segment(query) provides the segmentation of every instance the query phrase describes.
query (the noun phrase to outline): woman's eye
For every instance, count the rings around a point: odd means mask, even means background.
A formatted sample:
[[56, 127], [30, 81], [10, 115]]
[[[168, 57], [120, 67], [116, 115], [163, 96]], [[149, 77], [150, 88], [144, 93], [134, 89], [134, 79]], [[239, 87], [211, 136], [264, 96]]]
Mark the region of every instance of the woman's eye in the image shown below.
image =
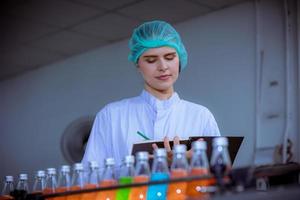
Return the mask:
[[153, 63], [157, 60], [155, 59], [147, 59], [146, 62], [151, 63]]
[[177, 56], [173, 55], [168, 55], [164, 58], [167, 60], [172, 60]]

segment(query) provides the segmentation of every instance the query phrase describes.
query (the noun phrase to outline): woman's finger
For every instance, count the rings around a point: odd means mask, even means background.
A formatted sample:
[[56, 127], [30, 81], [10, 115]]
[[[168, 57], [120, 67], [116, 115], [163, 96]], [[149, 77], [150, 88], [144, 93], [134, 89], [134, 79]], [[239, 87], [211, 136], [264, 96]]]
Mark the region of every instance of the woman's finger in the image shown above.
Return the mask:
[[191, 159], [192, 157], [192, 149], [191, 149], [187, 151], [186, 154], [187, 159]]
[[175, 136], [173, 140], [174, 144], [175, 145], [181, 144], [180, 143], [180, 138], [177, 136]]
[[156, 143], [153, 143], [152, 146], [153, 150], [158, 149], [158, 147]]
[[171, 149], [168, 137], [166, 137], [168, 136], [164, 137], [164, 148], [165, 148], [167, 152], [171, 152]]
[[[158, 147], [156, 143], [154, 143], [152, 144], [153, 152], [157, 149], [158, 149]], [[149, 154], [149, 159], [153, 159], [154, 158], [154, 154], [153, 156], [154, 152], [153, 154]]]

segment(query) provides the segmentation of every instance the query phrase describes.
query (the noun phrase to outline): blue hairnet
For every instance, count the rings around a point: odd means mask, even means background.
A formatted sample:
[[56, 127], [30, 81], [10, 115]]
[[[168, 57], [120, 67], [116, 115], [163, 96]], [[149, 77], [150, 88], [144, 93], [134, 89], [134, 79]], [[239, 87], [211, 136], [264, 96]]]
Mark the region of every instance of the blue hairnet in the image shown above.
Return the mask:
[[129, 53], [128, 59], [136, 63], [141, 55], [147, 50], [151, 48], [156, 48], [164, 46], [168, 46], [169, 47], [174, 48], [179, 56], [180, 64], [180, 70], [182, 70], [186, 67], [187, 63], [187, 53], [179, 35], [175, 29], [169, 24], [167, 22], [155, 20], [156, 21], [152, 21], [144, 23], [135, 29], [134, 30], [131, 38], [129, 41], [130, 55]]

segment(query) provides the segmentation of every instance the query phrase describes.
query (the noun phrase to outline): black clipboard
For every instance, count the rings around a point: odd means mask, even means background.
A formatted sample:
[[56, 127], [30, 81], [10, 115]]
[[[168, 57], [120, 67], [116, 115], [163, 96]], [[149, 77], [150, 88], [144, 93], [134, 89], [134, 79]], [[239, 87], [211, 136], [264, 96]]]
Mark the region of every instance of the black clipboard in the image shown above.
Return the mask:
[[[154, 153], [153, 152], [152, 143], [156, 143], [159, 148], [163, 148], [165, 146], [164, 145], [163, 141], [151, 140], [147, 140], [142, 142], [133, 144], [132, 151], [131, 155], [135, 155], [137, 152], [142, 151], [146, 151], [150, 154]], [[244, 138], [243, 136], [223, 136], [228, 138], [228, 150], [229, 154], [232, 164], [233, 164], [240, 147]], [[202, 136], [204, 137], [196, 136], [192, 136], [187, 139], [183, 140], [180, 140], [180, 144], [184, 144], [188, 147], [187, 148], [188, 151], [191, 147], [192, 142], [197, 140], [201, 138], [202, 139], [207, 142], [207, 155], [209, 160], [210, 160], [212, 152], [212, 141], [215, 136]], [[173, 141], [170, 141], [170, 145], [172, 149], [173, 143]]]

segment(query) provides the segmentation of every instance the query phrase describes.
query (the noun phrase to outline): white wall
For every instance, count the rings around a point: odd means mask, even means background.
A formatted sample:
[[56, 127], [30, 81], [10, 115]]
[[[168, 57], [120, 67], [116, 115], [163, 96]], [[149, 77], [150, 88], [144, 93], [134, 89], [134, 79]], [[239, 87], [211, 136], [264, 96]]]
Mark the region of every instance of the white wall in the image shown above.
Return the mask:
[[[16, 175], [20, 172], [26, 172], [32, 175], [35, 170], [42, 169], [52, 166], [57, 167], [66, 162], [60, 150], [60, 141], [61, 135], [69, 123], [83, 116], [95, 115], [106, 103], [126, 97], [138, 95], [142, 88], [142, 81], [132, 64], [127, 61], [128, 50], [127, 40], [107, 46], [36, 70], [10, 80], [0, 82], [0, 128], [1, 133], [0, 156], [1, 161], [0, 170], [0, 177], [9, 174]], [[176, 27], [181, 34], [189, 54], [189, 61], [188, 68], [182, 72], [179, 80], [176, 85], [176, 90], [183, 98], [206, 106], [213, 112], [223, 135], [237, 135], [246, 136], [234, 166], [243, 166], [251, 164], [254, 141], [255, 127], [255, 83], [256, 79], [255, 62], [256, 57], [255, 48], [255, 15], [253, 2], [247, 2], [242, 4], [216, 12], [176, 25]], [[280, 82], [285, 79], [282, 75], [284, 67], [283, 42], [283, 30], [281, 4], [274, 1], [266, 1], [263, 6], [265, 12], [264, 22], [267, 28], [262, 33], [266, 53], [265, 66], [268, 71], [265, 75], [275, 76]], [[259, 136], [262, 145], [265, 141], [269, 145], [276, 145], [282, 131], [270, 133], [268, 129]], [[283, 95], [279, 88], [275, 95]], [[282, 117], [280, 122], [276, 124], [282, 128]], [[283, 102], [276, 102], [282, 107]]]
[[219, 125], [222, 135], [244, 135], [245, 139], [243, 146], [236, 161], [238, 165], [245, 165], [249, 163], [251, 158], [248, 153], [252, 146], [252, 142], [251, 138], [254, 131], [254, 104], [255, 86], [254, 82], [255, 78], [255, 73], [254, 69], [255, 57], [254, 51], [255, 45], [253, 34], [254, 22], [253, 6], [251, 2], [231, 8], [196, 19], [182, 25], [179, 29], [182, 34], [190, 56], [189, 69], [184, 73], [178, 89], [186, 98], [206, 106], [213, 112]]

